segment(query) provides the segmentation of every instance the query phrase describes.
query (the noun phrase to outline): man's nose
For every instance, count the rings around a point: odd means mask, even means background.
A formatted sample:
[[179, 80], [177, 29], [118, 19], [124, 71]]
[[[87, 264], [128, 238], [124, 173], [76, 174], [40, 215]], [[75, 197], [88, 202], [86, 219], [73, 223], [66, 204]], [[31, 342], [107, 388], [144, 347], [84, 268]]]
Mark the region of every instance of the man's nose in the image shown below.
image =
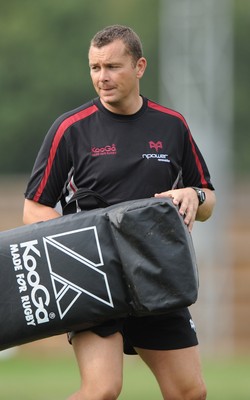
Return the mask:
[[99, 78], [100, 81], [107, 81], [109, 80], [108, 73], [107, 69], [105, 68], [101, 68]]

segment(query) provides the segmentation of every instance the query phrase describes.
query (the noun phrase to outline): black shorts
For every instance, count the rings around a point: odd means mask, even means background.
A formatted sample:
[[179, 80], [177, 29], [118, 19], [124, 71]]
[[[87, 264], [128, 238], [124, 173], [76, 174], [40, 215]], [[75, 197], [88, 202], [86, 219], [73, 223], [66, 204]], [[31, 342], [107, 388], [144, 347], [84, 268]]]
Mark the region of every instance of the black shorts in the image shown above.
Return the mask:
[[[189, 311], [186, 307], [163, 315], [159, 315], [139, 317], [129, 317], [124, 319], [110, 320], [102, 324], [88, 330], [90, 330], [102, 337], [106, 337], [117, 332], [121, 332], [124, 340], [124, 354], [136, 354], [135, 347], [154, 350], [171, 350], [185, 348], [194, 346], [198, 344], [195, 326]], [[71, 332], [68, 336], [70, 341], [79, 332]]]

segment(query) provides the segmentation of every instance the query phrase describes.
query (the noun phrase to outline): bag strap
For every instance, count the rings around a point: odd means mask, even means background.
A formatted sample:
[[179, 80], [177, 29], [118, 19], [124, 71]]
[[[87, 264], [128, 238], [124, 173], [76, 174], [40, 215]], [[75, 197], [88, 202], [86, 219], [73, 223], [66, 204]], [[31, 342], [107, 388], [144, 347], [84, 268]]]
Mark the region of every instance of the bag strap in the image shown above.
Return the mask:
[[75, 213], [80, 210], [83, 211], [88, 211], [97, 208], [104, 208], [109, 206], [110, 204], [100, 195], [96, 192], [90, 189], [86, 188], [79, 188], [74, 194], [66, 205], [64, 206], [63, 211], [63, 215], [65, 215]]

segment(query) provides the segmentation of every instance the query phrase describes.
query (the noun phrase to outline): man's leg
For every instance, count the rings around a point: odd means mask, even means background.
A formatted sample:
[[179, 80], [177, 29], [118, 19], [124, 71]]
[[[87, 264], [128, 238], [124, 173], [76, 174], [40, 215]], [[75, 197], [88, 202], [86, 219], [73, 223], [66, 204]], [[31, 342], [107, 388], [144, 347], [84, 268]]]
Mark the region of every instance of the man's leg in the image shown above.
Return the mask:
[[202, 378], [200, 358], [199, 353], [198, 346], [194, 346], [192, 347], [175, 350], [149, 350], [138, 348], [135, 349], [146, 364], [147, 364], [154, 374], [159, 384], [164, 400], [206, 400], [206, 388]]
[[72, 339], [72, 343], [79, 367], [81, 379], [81, 387], [79, 391], [71, 396], [68, 400], [113, 400], [117, 399], [120, 393], [122, 386], [123, 360], [123, 340], [120, 333], [116, 333], [106, 337], [102, 337], [90, 331], [87, 331], [76, 334]]

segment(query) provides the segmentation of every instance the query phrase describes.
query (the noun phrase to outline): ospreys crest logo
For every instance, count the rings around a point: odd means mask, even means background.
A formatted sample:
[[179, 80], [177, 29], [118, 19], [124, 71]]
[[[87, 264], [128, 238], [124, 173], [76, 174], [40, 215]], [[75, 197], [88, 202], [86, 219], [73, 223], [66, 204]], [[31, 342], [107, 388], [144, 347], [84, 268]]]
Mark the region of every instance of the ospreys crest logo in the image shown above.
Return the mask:
[[158, 150], [163, 148], [163, 145], [161, 141], [153, 142], [154, 141], [149, 141], [149, 146], [151, 149], [155, 149], [158, 153]]

